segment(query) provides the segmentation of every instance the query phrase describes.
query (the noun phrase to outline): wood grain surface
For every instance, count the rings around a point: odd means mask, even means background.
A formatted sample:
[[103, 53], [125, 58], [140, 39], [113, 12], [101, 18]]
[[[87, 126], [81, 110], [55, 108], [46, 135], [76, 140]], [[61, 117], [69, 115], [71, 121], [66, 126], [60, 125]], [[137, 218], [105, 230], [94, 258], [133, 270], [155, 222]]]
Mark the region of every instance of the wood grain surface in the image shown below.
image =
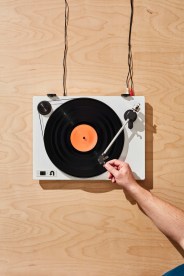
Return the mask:
[[[0, 152], [0, 276], [33, 276], [105, 276], [156, 276], [184, 262], [181, 253], [152, 223], [135, 205], [129, 203], [119, 188], [107, 182], [100, 183], [80, 182], [82, 183], [40, 182], [32, 180], [32, 95], [44, 95], [52, 91], [62, 96], [62, 77], [63, 71], [62, 64], [64, 44], [64, 0], [0, 0]], [[146, 181], [139, 183], [147, 188], [151, 188], [156, 195], [184, 209], [184, 127], [184, 90], [184, 0], [136, 0], [132, 40], [133, 46], [135, 95], [145, 95], [147, 104], [146, 131]], [[127, 72], [127, 45], [129, 24], [130, 4], [128, 0], [68, 0], [70, 7], [70, 13], [68, 33], [69, 52], [67, 61], [68, 71], [67, 85], [68, 95], [118, 95], [124, 91]]]

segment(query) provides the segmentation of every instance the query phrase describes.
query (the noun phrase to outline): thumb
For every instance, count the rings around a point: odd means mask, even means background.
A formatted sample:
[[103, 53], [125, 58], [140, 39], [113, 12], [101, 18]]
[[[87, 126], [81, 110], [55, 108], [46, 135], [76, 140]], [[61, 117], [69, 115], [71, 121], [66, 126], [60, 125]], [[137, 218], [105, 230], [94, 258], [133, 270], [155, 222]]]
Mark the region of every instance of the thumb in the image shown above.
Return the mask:
[[117, 177], [118, 171], [119, 170], [117, 170], [112, 166], [108, 163], [104, 164], [104, 166], [108, 172], [109, 172], [115, 177]]

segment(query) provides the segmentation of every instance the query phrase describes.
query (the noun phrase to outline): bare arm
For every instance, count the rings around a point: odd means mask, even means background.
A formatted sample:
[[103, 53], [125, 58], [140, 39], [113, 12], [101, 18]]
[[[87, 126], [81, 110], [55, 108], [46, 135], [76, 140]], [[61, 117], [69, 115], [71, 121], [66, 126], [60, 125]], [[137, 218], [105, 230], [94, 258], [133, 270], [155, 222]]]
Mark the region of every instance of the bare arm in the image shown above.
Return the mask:
[[111, 181], [116, 183], [122, 186], [123, 190], [127, 192], [137, 203], [141, 208], [154, 223], [165, 235], [174, 240], [184, 249], [184, 211], [183, 211], [168, 203], [162, 200], [155, 196], [151, 193], [138, 185], [134, 178], [131, 170], [128, 164], [118, 160], [112, 160], [108, 162], [103, 166], [109, 171], [109, 177]]

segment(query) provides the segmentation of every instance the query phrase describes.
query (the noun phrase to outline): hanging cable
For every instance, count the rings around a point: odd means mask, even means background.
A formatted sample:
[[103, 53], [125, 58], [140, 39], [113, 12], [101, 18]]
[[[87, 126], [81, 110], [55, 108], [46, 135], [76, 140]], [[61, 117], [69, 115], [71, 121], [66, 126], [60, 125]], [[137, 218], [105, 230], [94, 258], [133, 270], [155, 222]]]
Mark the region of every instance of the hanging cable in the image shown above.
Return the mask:
[[132, 48], [131, 42], [132, 28], [133, 21], [134, 9], [134, 0], [130, 0], [131, 8], [130, 23], [129, 30], [128, 47], [128, 72], [126, 82], [127, 89], [131, 96], [134, 94], [134, 90], [133, 75], [133, 65]]
[[[126, 80], [126, 84], [128, 93], [132, 96], [134, 93], [133, 71], [133, 66], [132, 47], [131, 43], [132, 29], [133, 20], [134, 10], [134, 0], [130, 0], [131, 7], [130, 22], [129, 29], [128, 48], [128, 72]], [[68, 43], [68, 32], [69, 12], [69, 5], [67, 1], [68, 0], [65, 0], [65, 19], [64, 38], [64, 47], [63, 66], [63, 96], [67, 96], [67, 89], [66, 85], [67, 75], [67, 63]]]
[[63, 96], [67, 96], [66, 80], [67, 78], [67, 62], [66, 64], [68, 49], [68, 30], [69, 14], [69, 6], [67, 0], [65, 0], [65, 20], [64, 37], [64, 48], [63, 65]]

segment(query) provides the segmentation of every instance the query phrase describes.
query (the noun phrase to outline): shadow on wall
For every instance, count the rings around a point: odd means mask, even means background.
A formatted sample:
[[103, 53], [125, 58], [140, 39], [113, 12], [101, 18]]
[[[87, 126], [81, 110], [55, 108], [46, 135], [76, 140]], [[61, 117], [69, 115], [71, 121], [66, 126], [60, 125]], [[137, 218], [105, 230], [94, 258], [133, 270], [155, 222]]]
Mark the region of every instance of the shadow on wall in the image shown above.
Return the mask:
[[[48, 190], [54, 190], [58, 189], [65, 190], [75, 190], [79, 189], [83, 190], [87, 192], [96, 193], [102, 193], [111, 191], [117, 189], [122, 189], [119, 185], [111, 183], [110, 181], [88, 181], [84, 180], [78, 181], [72, 181], [50, 180], [40, 180], [39, 183], [42, 188]], [[148, 190], [149, 190], [153, 188], [153, 134], [156, 133], [156, 126], [153, 126], [153, 110], [152, 106], [148, 103], [146, 103], [145, 108], [146, 108], [145, 112], [146, 114], [145, 118], [145, 122], [146, 134], [145, 132], [146, 140], [146, 180], [142, 181], [138, 181], [140, 185]], [[130, 198], [126, 198], [132, 203], [133, 203]]]

